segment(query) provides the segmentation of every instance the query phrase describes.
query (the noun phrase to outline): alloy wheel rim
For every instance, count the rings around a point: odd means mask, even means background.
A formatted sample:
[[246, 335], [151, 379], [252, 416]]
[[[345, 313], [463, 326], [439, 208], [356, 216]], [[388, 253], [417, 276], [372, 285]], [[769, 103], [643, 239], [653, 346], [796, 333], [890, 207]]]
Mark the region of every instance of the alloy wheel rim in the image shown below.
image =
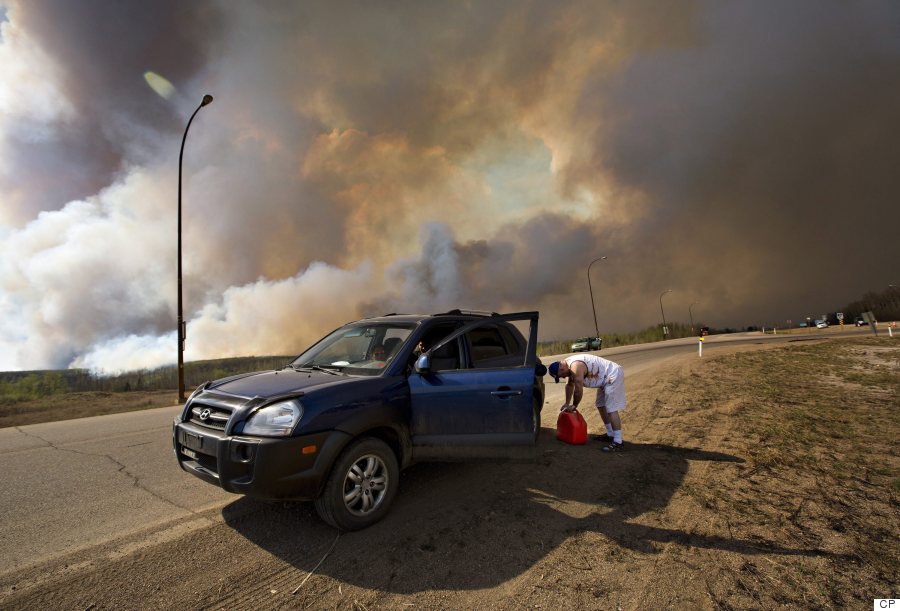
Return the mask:
[[387, 468], [384, 462], [377, 456], [373, 454], [367, 454], [355, 460], [346, 474], [343, 486], [343, 498], [346, 509], [352, 514], [358, 516], [366, 516], [379, 508], [383, 501], [388, 489], [389, 479]]

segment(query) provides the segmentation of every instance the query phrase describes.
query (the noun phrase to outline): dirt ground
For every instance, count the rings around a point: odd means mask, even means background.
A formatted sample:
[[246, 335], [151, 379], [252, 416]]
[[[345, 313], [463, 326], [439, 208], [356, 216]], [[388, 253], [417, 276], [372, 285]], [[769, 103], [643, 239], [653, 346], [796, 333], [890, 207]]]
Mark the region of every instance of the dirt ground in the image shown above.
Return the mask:
[[[712, 358], [681, 357], [627, 379], [629, 406], [623, 418], [627, 451], [609, 456], [597, 441], [574, 447], [555, 441], [554, 427], [561, 386], [550, 386], [536, 463], [419, 464], [404, 472], [395, 506], [386, 520], [362, 532], [340, 534], [319, 522], [309, 504], [265, 504], [238, 497], [226, 507], [200, 514], [180, 532], [155, 539], [120, 542], [0, 578], [0, 608], [157, 609], [337, 608], [342, 609], [540, 609], [553, 608], [624, 609], [869, 608], [874, 598], [897, 597], [900, 556], [900, 460], [896, 441], [900, 425], [900, 349], [885, 339], [856, 339], [824, 342], [800, 342], [773, 348], [745, 348]], [[584, 410], [593, 433], [600, 429], [596, 410]]]

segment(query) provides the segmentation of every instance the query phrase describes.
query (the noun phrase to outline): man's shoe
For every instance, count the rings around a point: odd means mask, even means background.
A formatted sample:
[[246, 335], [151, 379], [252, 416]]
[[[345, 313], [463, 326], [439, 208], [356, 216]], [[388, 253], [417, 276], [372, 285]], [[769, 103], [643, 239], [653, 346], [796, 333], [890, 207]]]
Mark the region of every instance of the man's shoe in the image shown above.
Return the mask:
[[619, 443], [613, 442], [608, 445], [603, 447], [602, 450], [605, 452], [618, 452], [623, 451], [624, 447], [624, 443]]
[[615, 438], [605, 433], [603, 434], [596, 435], [593, 437], [596, 441], [605, 442], [613, 442]]

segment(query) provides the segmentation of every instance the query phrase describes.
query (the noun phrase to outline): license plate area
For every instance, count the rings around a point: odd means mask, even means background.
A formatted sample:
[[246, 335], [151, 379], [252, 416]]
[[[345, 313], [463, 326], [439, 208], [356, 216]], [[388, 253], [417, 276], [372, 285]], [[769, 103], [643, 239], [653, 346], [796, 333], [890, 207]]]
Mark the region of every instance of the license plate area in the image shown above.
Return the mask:
[[203, 436], [185, 431], [181, 431], [180, 438], [181, 436], [180, 442], [183, 447], [192, 450], [198, 450], [202, 451], [204, 448], [204, 440]]
[[185, 447], [181, 447], [183, 448], [181, 450], [183, 455], [194, 460], [198, 460], [198, 456], [197, 453], [192, 450]]

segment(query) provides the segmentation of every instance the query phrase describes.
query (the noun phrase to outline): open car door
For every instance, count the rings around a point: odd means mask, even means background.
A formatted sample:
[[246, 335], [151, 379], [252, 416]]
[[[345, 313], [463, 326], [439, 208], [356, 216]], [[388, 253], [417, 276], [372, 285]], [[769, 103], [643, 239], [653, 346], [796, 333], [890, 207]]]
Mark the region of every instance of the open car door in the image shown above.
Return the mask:
[[[536, 347], [538, 312], [524, 312], [515, 314], [495, 315], [474, 321], [455, 330], [418, 358], [413, 372], [409, 376], [413, 454], [415, 460], [534, 459], [536, 439], [540, 426], [541, 393], [536, 390]], [[512, 322], [528, 322], [529, 330], [523, 346], [521, 334], [509, 330]]]

